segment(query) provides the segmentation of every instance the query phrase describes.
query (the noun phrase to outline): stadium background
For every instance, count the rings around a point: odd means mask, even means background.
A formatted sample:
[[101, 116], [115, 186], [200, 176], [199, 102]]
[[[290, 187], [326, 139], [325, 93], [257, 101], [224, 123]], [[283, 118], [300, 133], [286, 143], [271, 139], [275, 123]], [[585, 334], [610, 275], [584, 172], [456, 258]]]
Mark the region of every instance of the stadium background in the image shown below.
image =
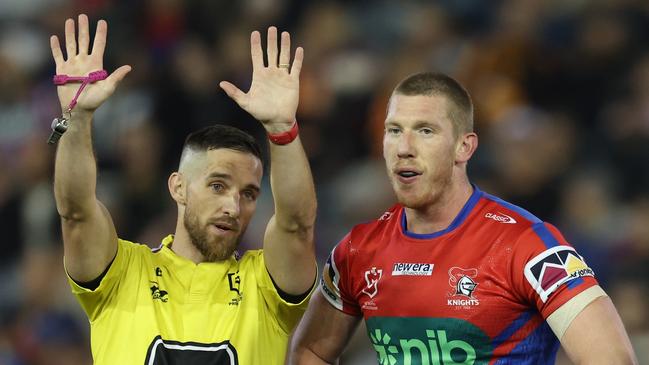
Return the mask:
[[[0, 365], [89, 364], [87, 323], [65, 283], [58, 220], [52, 194], [53, 148], [45, 143], [51, 119], [59, 113], [55, 89], [50, 80], [55, 71], [48, 44], [49, 34], [62, 35], [64, 20], [83, 11], [95, 22], [102, 17], [110, 23], [105, 69], [129, 63], [135, 69], [96, 115], [95, 143], [99, 167], [98, 197], [110, 208], [120, 236], [155, 246], [166, 233], [173, 232], [176, 210], [166, 190], [166, 177], [176, 166], [185, 134], [213, 120], [242, 127], [263, 140], [262, 129], [220, 91], [218, 81], [227, 79], [245, 89], [250, 83], [249, 32], [272, 25], [291, 32], [294, 44], [305, 46], [299, 118], [301, 135], [312, 165], [319, 198], [316, 240], [320, 262], [351, 225], [377, 217], [393, 200], [381, 157], [382, 123], [388, 94], [398, 80], [421, 69], [445, 72], [462, 81], [474, 99], [480, 146], [470, 165], [470, 176], [482, 189], [520, 205], [558, 226], [586, 259], [617, 306], [643, 364], [649, 364], [649, 64], [649, 2], [642, 0], [497, 0], [385, 1], [161, 0], [1, 0], [0, 11]], [[273, 206], [267, 182], [257, 212], [242, 246], [257, 248]], [[351, 344], [343, 364], [377, 364], [362, 335]]]

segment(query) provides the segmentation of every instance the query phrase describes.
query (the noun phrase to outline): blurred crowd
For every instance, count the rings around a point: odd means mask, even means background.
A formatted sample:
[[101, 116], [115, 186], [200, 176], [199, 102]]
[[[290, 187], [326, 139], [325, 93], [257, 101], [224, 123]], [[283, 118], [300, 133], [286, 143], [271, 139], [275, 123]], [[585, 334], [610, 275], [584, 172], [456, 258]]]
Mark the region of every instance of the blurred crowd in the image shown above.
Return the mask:
[[[469, 177], [483, 190], [521, 206], [557, 226], [585, 258], [616, 305], [642, 364], [649, 364], [649, 56], [649, 3], [645, 0], [511, 0], [367, 1], [245, 0], [1, 0], [0, 5], [0, 323], [0, 365], [91, 364], [87, 321], [69, 290], [64, 273], [60, 230], [52, 189], [54, 147], [46, 144], [52, 118], [61, 114], [51, 77], [55, 71], [49, 48], [49, 34], [63, 35], [63, 20], [84, 11], [94, 24], [101, 17], [109, 22], [105, 68], [110, 71], [126, 63], [134, 68], [112, 98], [96, 112], [94, 137], [99, 173], [98, 196], [111, 211], [119, 236], [154, 247], [175, 228], [176, 208], [166, 189], [166, 177], [176, 169], [185, 135], [194, 129], [215, 122], [242, 127], [266, 144], [262, 128], [218, 88], [219, 80], [229, 80], [246, 91], [250, 83], [249, 32], [273, 25], [291, 32], [293, 44], [306, 48], [298, 115], [302, 139], [311, 162], [319, 199], [316, 241], [320, 264], [351, 225], [378, 217], [394, 200], [385, 172], [381, 151], [382, 127], [388, 96], [398, 81], [414, 72], [429, 70], [447, 73], [462, 82], [474, 99], [480, 145], [469, 165]], [[241, 248], [258, 248], [273, 207], [267, 179], [264, 191]], [[350, 345], [343, 364], [376, 364], [376, 359], [361, 337]], [[557, 363], [568, 364], [563, 354]]]

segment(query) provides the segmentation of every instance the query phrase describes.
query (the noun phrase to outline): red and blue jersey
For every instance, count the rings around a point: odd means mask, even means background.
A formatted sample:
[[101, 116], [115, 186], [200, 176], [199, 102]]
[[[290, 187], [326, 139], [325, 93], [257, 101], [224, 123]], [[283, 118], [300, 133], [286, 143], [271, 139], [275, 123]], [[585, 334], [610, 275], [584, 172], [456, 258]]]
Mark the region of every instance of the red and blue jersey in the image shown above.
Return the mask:
[[412, 364], [434, 365], [469, 364], [554, 364], [559, 342], [546, 320], [554, 311], [583, 291], [598, 284], [592, 271], [577, 252], [565, 240], [555, 227], [538, 219], [527, 211], [476, 189], [449, 228], [432, 234], [417, 234], [407, 231], [407, 218], [403, 206], [395, 205], [375, 221], [355, 226], [333, 250], [324, 269], [320, 289], [333, 306], [347, 314], [364, 317], [368, 333], [381, 365]]

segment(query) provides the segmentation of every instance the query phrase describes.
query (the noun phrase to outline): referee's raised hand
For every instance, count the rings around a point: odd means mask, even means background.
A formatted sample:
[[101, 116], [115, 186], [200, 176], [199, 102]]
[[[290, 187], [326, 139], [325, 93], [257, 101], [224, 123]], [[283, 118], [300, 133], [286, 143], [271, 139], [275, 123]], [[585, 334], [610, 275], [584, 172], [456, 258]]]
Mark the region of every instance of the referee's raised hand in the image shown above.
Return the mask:
[[[89, 50], [90, 38], [88, 17], [82, 13], [78, 18], [78, 41], [75, 30], [75, 20], [67, 19], [65, 23], [65, 43], [66, 57], [64, 58], [58, 37], [54, 34], [50, 39], [52, 53], [56, 66], [56, 73], [71, 76], [87, 76], [91, 72], [103, 69], [103, 59], [107, 34], [107, 23], [103, 19], [98, 22], [95, 36], [92, 46], [92, 50]], [[127, 64], [117, 69], [104, 80], [88, 85], [80, 95], [75, 108], [75, 112], [91, 112], [98, 108], [114, 91], [119, 83], [131, 69]], [[59, 99], [63, 112], [67, 110], [69, 104], [79, 88], [79, 84], [69, 83], [57, 87]]]
[[264, 60], [260, 34], [257, 30], [251, 33], [251, 53], [253, 70], [252, 83], [249, 91], [245, 93], [230, 82], [222, 81], [219, 86], [242, 108], [262, 123], [269, 133], [283, 132], [289, 129], [294, 122], [299, 99], [299, 76], [305, 51], [300, 46], [296, 49], [294, 58], [291, 64], [291, 45], [289, 32], [281, 32], [280, 48], [278, 53], [278, 32], [276, 27], [269, 27], [267, 35], [267, 53], [268, 65], [264, 65]]

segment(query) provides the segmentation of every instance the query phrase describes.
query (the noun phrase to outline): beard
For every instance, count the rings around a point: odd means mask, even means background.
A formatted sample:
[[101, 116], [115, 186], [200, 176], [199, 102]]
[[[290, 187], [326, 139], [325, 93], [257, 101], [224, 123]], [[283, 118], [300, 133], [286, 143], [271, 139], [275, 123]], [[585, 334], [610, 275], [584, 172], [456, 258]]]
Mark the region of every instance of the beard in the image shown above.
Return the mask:
[[192, 212], [187, 205], [183, 219], [185, 227], [188, 233], [191, 242], [203, 256], [207, 262], [213, 262], [225, 260], [231, 256], [238, 246], [240, 239], [240, 234], [232, 237], [210, 237], [206, 225], [201, 225], [200, 221], [197, 215]]
[[399, 203], [407, 208], [416, 209], [426, 209], [437, 204], [445, 193], [449, 190], [452, 183], [453, 168], [450, 166], [446, 168], [441, 168], [434, 172], [432, 181], [418, 181], [415, 186], [403, 188], [394, 176], [390, 177], [395, 194]]

